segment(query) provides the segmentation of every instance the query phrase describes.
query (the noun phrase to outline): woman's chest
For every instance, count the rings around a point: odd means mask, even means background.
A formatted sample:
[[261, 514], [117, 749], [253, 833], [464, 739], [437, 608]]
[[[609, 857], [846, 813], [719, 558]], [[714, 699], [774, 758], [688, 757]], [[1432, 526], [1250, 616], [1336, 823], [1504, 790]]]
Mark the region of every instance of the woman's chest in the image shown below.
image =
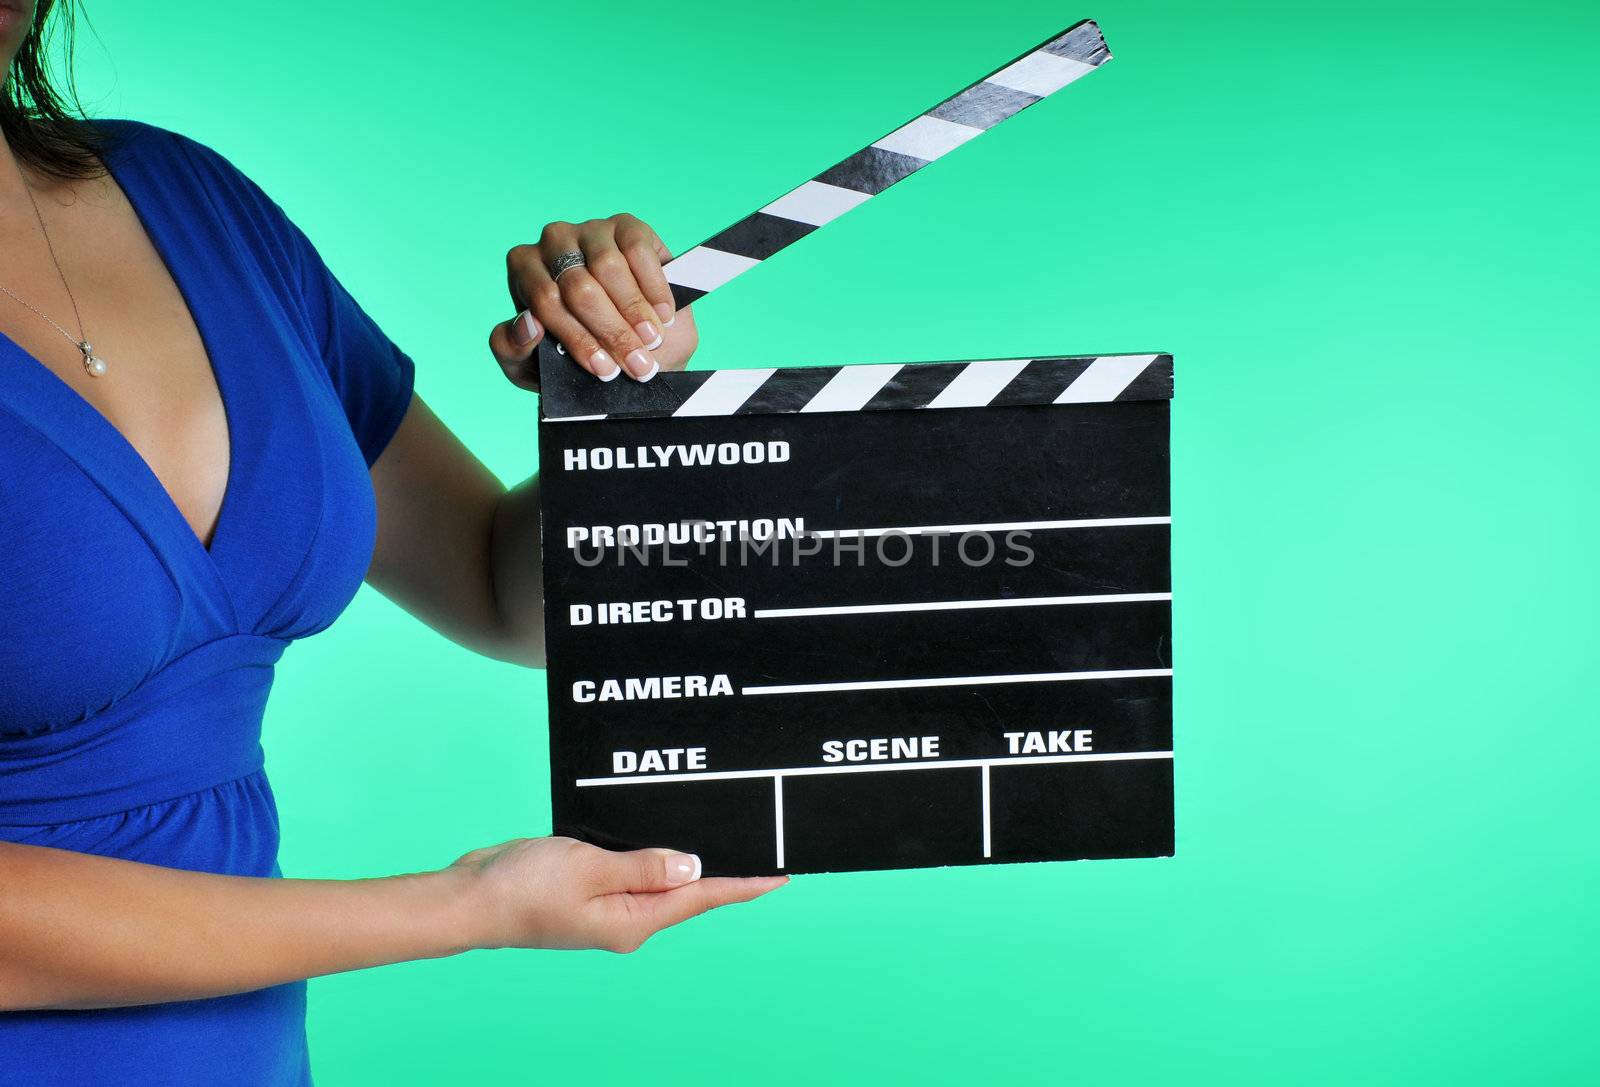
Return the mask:
[[[293, 292], [264, 286], [265, 272], [225, 245], [225, 236], [195, 239], [163, 233], [162, 253], [194, 314], [191, 326], [215, 368], [214, 386], [228, 442], [211, 546], [204, 546], [168, 484], [123, 431], [55, 367], [45, 367], [19, 344], [0, 337], [0, 732], [49, 730], [83, 720], [126, 698], [177, 659], [206, 643], [242, 633], [287, 640], [311, 634], [332, 622], [357, 591], [369, 564], [376, 522], [370, 475]], [[174, 389], [166, 416], [152, 415], [156, 432], [167, 427], [178, 459], [213, 457], [186, 428], [204, 431], [171, 403], [185, 394]], [[120, 380], [115, 368], [101, 382]]]
[[[231, 449], [228, 417], [208, 353], [183, 293], [120, 188], [108, 177], [76, 183], [69, 195], [50, 189], [37, 198], [39, 216], [7, 215], [0, 240], [0, 332], [79, 395], [114, 427], [149, 467], [199, 540], [210, 542], [226, 492]], [[105, 365], [103, 374], [91, 374], [83, 341]]]

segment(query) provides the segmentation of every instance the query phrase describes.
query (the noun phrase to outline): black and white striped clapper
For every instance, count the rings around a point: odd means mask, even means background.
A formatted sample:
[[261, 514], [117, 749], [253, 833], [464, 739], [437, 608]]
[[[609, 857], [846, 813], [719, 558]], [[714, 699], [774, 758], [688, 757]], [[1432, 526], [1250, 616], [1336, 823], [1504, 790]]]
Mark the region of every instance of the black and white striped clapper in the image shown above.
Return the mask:
[[[1173, 849], [1169, 464], [1170, 355], [1142, 354], [662, 373], [646, 384], [596, 381], [551, 350], [541, 353], [541, 493], [554, 831], [613, 847], [667, 846], [699, 853], [709, 873], [752, 874], [1169, 855]], [[681, 304], [691, 301], [982, 130], [1109, 59], [1097, 27], [1082, 22], [668, 265]]]

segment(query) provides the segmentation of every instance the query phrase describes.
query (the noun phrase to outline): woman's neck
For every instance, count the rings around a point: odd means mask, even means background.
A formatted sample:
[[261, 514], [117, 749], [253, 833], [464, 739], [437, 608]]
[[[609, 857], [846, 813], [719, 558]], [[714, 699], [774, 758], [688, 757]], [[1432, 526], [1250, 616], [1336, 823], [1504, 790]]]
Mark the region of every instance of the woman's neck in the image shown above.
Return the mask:
[[20, 213], [27, 211], [28, 183], [24, 169], [12, 150], [3, 132], [0, 132], [0, 237], [9, 233]]
[[28, 199], [31, 192], [35, 199], [52, 199], [63, 203], [72, 190], [72, 183], [41, 173], [21, 160], [12, 149], [3, 132], [0, 132], [0, 222], [24, 212], [31, 219]]

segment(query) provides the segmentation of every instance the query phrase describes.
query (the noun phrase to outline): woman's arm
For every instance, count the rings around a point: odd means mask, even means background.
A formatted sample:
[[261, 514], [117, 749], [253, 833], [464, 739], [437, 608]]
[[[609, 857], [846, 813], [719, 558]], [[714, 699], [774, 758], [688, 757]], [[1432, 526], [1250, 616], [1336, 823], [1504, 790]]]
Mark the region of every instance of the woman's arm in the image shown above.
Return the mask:
[[197, 873], [48, 848], [0, 843], [0, 1011], [111, 1007], [213, 997], [354, 969], [494, 947], [592, 948], [630, 952], [656, 931], [715, 907], [752, 899], [786, 882], [784, 878], [699, 878], [699, 859], [663, 849], [613, 853], [566, 838], [522, 839], [475, 852], [436, 872], [357, 881], [248, 878]]
[[509, 491], [416, 396], [401, 423], [371, 471], [378, 505], [378, 533], [367, 581], [419, 619], [451, 639], [484, 655], [537, 668], [544, 664], [537, 481], [536, 477]]
[[[369, 582], [440, 633], [487, 656], [539, 668], [544, 661], [537, 477], [508, 491], [419, 399], [415, 399], [397, 431], [372, 469], [380, 525]], [[620, 215], [581, 224], [553, 223], [546, 227], [538, 244], [514, 247], [507, 257], [509, 289], [519, 315], [494, 327], [488, 344], [510, 381], [524, 389], [537, 389], [534, 353], [548, 326], [580, 366], [601, 380], [649, 380], [656, 367], [681, 370], [699, 343], [691, 311], [675, 312], [661, 264], [671, 256], [652, 230], [633, 216]], [[581, 251], [588, 263], [552, 281], [547, 265], [557, 253]]]

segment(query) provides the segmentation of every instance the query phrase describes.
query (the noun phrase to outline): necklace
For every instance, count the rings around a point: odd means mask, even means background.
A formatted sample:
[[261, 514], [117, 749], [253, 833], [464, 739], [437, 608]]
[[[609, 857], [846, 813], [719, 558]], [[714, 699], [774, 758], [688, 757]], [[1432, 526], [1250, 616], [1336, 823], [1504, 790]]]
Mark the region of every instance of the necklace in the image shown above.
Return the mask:
[[90, 377], [97, 378], [104, 376], [108, 370], [107, 362], [96, 355], [83, 330], [83, 324], [76, 300], [57, 257], [46, 226], [31, 189], [18, 163], [17, 169], [46, 243], [48, 253], [71, 303], [79, 334], [76, 338], [65, 328], [52, 318], [5, 286], [0, 283], [0, 291], [45, 321], [76, 347], [83, 357], [83, 365]]

